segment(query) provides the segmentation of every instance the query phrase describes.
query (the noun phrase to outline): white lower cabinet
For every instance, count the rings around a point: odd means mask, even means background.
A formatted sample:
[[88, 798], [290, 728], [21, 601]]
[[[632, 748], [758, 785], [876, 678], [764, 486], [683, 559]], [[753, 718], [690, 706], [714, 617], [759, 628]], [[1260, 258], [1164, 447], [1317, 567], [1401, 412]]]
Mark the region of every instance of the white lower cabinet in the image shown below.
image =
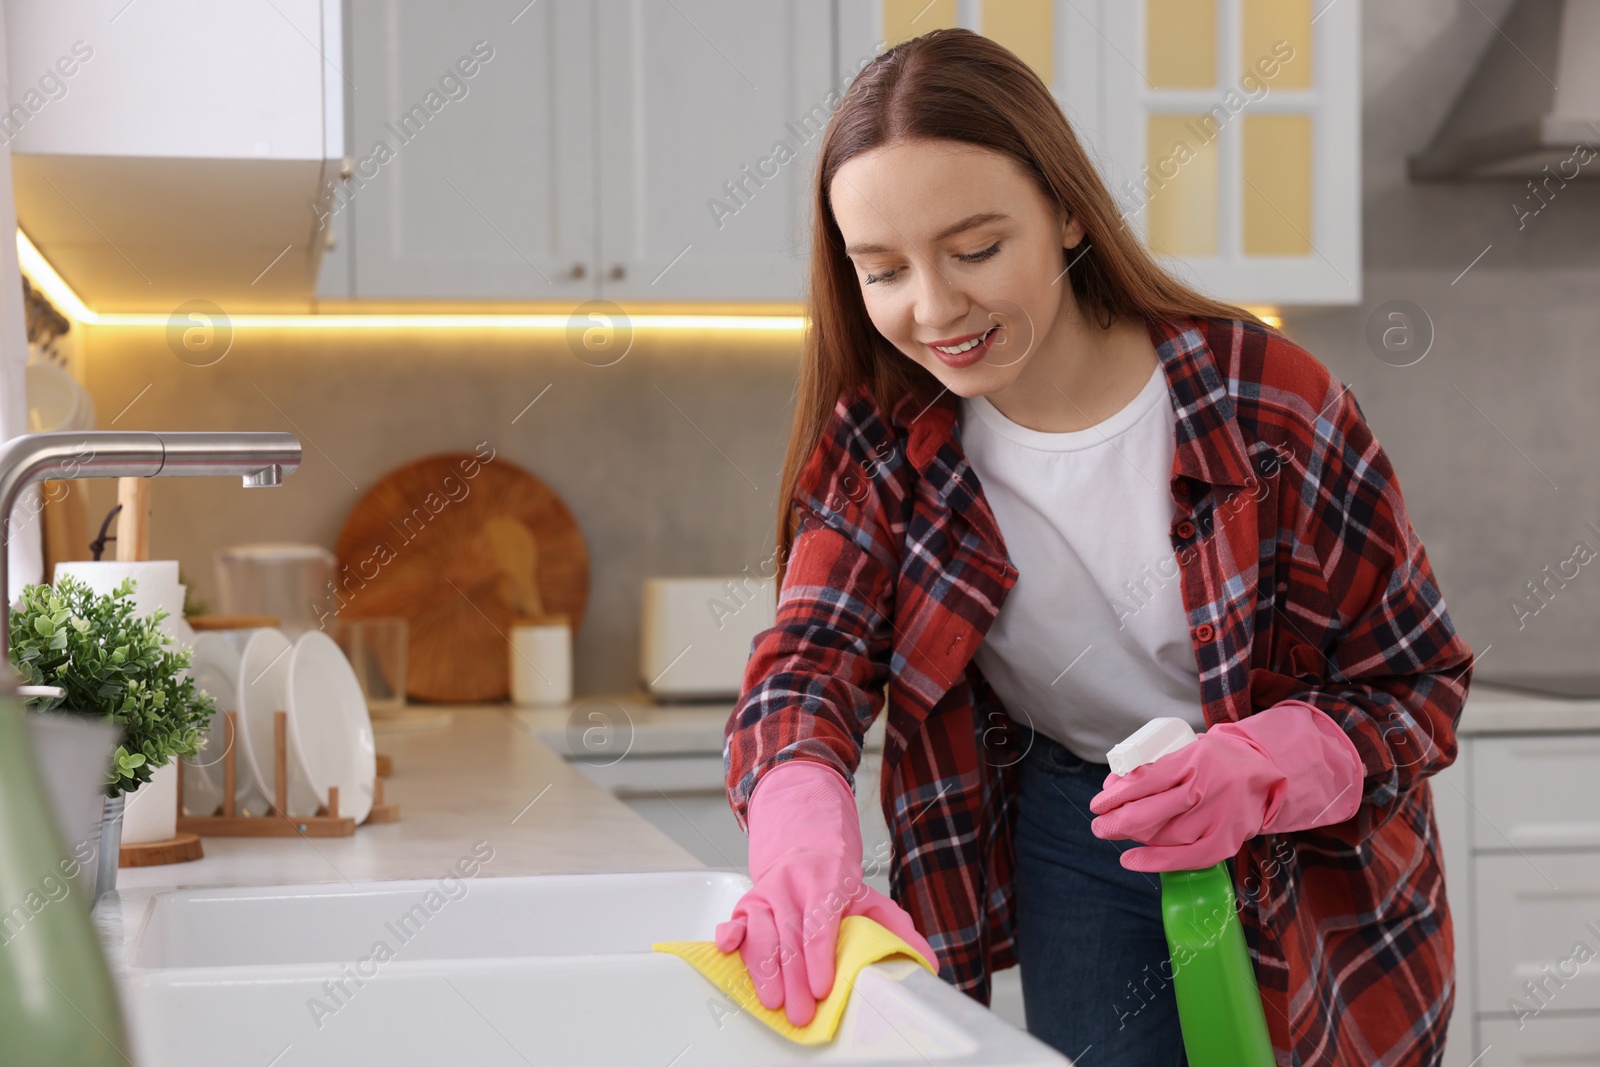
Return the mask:
[[1581, 853], [1517, 853], [1474, 856], [1477, 1010], [1482, 1013], [1600, 1010], [1600, 855]]
[[1446, 867], [1447, 891], [1456, 930], [1458, 993], [1444, 1061], [1446, 1067], [1505, 1067], [1524, 1064], [1600, 1065], [1600, 832], [1600, 734], [1572, 732], [1462, 735], [1457, 762], [1431, 779]]
[[1472, 881], [1469, 846], [1471, 806], [1468, 796], [1466, 761], [1468, 739], [1461, 737], [1457, 761], [1427, 780], [1433, 796], [1445, 872], [1445, 891], [1452, 918], [1455, 942], [1456, 994], [1447, 1034], [1444, 1067], [1467, 1067], [1472, 1058], [1475, 991], [1470, 955], [1472, 946], [1470, 895]]
[[1549, 734], [1476, 737], [1473, 747], [1473, 801], [1476, 809], [1471, 841], [1475, 850], [1500, 850], [1581, 849], [1583, 855], [1600, 855], [1600, 734]]
[[1563, 1067], [1600, 1067], [1600, 1014], [1568, 1017], [1542, 1016], [1519, 1024], [1514, 1018], [1482, 1018], [1479, 1023], [1480, 1047], [1484, 1054], [1481, 1064], [1485, 1067], [1549, 1067], [1554, 1064]]

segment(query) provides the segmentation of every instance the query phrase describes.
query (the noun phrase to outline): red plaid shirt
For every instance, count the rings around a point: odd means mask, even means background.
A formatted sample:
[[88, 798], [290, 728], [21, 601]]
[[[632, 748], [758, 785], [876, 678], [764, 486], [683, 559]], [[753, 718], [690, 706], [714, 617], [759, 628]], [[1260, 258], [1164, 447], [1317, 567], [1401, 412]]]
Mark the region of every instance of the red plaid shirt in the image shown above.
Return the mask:
[[[1171, 489], [1179, 514], [1171, 531], [1198, 668], [1198, 693], [1207, 725], [1237, 720], [1288, 698], [1307, 701], [1338, 721], [1366, 767], [1359, 810], [1346, 822], [1248, 840], [1234, 859], [1235, 890], [1278, 1064], [1405, 1065], [1437, 1062], [1454, 1002], [1453, 934], [1428, 777], [1457, 758], [1456, 728], [1471, 679], [1471, 651], [1451, 624], [1420, 539], [1409, 523], [1396, 475], [1352, 395], [1316, 358], [1282, 337], [1240, 320], [1147, 320], [1178, 417]], [[892, 839], [891, 894], [937, 951], [941, 976], [987, 1006], [992, 973], [1016, 964], [1012, 837], [1022, 736], [972, 660], [1017, 574], [976, 476], [960, 448], [954, 396], [945, 390], [929, 405], [906, 397], [886, 418], [864, 386], [841, 398], [791, 501], [803, 521], [791, 554], [774, 625], [754, 639], [738, 704], [726, 727], [724, 758], [730, 807], [747, 833], [747, 803], [760, 777], [785, 759], [813, 759], [834, 767], [854, 784], [864, 733], [888, 698], [881, 799]]]

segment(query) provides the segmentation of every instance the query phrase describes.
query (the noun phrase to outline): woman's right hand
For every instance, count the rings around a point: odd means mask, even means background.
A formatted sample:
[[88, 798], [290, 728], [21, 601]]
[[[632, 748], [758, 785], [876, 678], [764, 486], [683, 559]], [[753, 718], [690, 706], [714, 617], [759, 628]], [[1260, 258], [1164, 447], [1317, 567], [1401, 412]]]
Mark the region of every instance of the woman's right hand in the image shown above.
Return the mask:
[[717, 926], [715, 942], [720, 952], [739, 950], [760, 1002], [771, 1010], [783, 1006], [790, 1023], [803, 1027], [814, 1018], [816, 1002], [830, 994], [835, 976], [838, 927], [846, 915], [866, 915], [909, 943], [937, 969], [937, 956], [903, 909], [863, 881], [862, 842], [854, 794], [837, 770], [819, 761], [799, 758], [770, 769], [757, 784], [748, 808], [752, 888], [738, 901], [730, 919]]

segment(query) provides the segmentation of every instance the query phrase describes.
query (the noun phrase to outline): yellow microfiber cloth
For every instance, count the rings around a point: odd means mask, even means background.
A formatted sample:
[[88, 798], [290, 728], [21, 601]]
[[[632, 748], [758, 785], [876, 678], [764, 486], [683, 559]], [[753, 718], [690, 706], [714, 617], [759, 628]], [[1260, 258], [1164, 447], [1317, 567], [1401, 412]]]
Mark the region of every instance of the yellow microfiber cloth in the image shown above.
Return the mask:
[[914, 960], [936, 975], [938, 970], [906, 942], [873, 919], [857, 914], [842, 918], [836, 946], [836, 977], [830, 993], [817, 1003], [813, 1020], [801, 1028], [790, 1023], [784, 1008], [768, 1009], [757, 998], [751, 977], [737, 949], [728, 953], [719, 952], [714, 941], [678, 941], [653, 943], [651, 949], [681, 956], [739, 1005], [780, 1034], [802, 1045], [822, 1045], [834, 1040], [857, 975], [867, 965], [890, 957], [905, 956]]

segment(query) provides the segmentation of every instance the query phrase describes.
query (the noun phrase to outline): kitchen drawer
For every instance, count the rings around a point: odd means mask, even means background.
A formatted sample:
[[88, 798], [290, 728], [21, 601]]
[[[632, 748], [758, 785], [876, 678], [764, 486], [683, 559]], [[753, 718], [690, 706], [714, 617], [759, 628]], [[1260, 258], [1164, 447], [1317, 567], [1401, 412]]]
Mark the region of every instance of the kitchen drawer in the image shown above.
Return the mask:
[[1600, 1066], [1600, 1015], [1564, 1016], [1545, 1014], [1535, 1018], [1527, 1019], [1521, 1029], [1515, 1018], [1479, 1019], [1482, 1047], [1486, 1054], [1481, 1063], [1497, 1067], [1548, 1067], [1553, 1064], [1569, 1067]]
[[1600, 734], [1545, 734], [1535, 735], [1473, 738], [1471, 750], [1471, 794], [1474, 806], [1472, 843], [1475, 850], [1503, 850], [1578, 847], [1600, 848]]
[[1512, 1000], [1536, 1010], [1541, 1005], [1523, 986], [1528, 981], [1544, 982], [1543, 1003], [1552, 1011], [1600, 1010], [1600, 852], [1478, 855], [1474, 857], [1477, 1011], [1504, 1014], [1518, 1011]]

